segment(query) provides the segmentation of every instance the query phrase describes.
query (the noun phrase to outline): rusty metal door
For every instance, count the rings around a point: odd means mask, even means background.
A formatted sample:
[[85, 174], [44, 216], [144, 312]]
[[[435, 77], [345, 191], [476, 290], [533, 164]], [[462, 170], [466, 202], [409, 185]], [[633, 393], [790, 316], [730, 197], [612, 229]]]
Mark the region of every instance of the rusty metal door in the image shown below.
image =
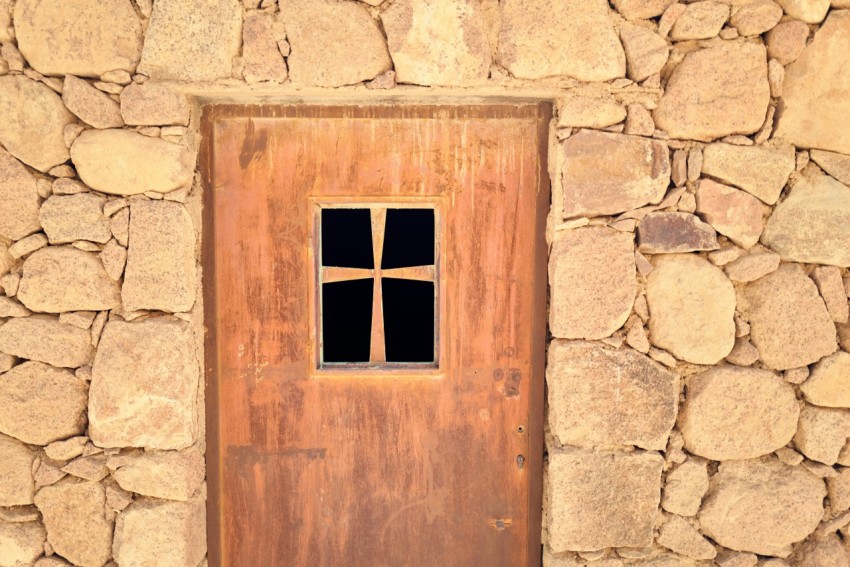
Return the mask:
[[[546, 159], [550, 107], [539, 102], [491, 105], [399, 106], [211, 105], [203, 112], [204, 252], [210, 563], [231, 566], [539, 566], [542, 475], [543, 370], [546, 326], [546, 248], [543, 231], [550, 200]], [[380, 346], [384, 331], [373, 307], [372, 361], [359, 365], [325, 365], [322, 358], [322, 282], [356, 277], [322, 267], [317, 213], [329, 206], [370, 209], [374, 237], [383, 230], [382, 210], [418, 206], [435, 210], [435, 265], [394, 273], [436, 285], [434, 361], [425, 365], [391, 364]], [[380, 265], [360, 275], [380, 282]]]

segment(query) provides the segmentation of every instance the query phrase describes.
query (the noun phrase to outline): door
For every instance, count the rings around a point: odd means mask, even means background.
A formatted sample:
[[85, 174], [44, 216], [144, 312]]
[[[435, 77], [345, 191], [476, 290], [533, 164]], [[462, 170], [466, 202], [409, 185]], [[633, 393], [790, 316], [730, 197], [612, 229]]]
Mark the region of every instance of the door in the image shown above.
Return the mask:
[[407, 106], [213, 105], [203, 111], [204, 251], [210, 564], [242, 566], [517, 566], [540, 564], [543, 376], [546, 323], [546, 247], [543, 230], [550, 200], [546, 160], [550, 107], [539, 102], [488, 105]]

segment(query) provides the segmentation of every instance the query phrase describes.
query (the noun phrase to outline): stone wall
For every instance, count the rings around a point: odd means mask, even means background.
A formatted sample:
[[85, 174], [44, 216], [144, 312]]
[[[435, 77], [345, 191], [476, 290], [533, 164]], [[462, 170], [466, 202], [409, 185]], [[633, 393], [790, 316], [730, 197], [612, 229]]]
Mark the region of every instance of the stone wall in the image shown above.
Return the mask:
[[559, 102], [552, 135], [551, 294], [544, 544], [546, 566], [850, 566], [850, 372], [850, 121], [850, 0], [374, 0], [0, 0], [0, 443], [0, 565], [195, 566], [205, 561], [202, 357], [200, 304], [197, 106], [200, 96], [335, 97], [338, 102], [407, 94], [411, 102], [434, 96], [544, 96]]

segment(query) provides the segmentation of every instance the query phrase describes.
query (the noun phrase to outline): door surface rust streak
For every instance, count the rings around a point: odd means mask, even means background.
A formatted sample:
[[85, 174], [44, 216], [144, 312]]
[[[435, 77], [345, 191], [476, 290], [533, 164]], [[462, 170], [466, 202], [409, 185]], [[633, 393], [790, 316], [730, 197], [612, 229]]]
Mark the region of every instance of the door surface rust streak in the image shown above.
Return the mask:
[[[543, 377], [546, 333], [546, 247], [543, 227], [550, 203], [546, 158], [551, 107], [548, 103], [520, 102], [485, 105], [328, 106], [308, 105], [208, 105], [202, 115], [204, 200], [203, 257], [205, 303], [209, 562], [211, 566], [538, 566], [540, 562], [543, 438]], [[437, 368], [321, 369], [317, 359], [316, 274], [313, 222], [317, 203], [419, 203], [438, 208], [441, 216]]]

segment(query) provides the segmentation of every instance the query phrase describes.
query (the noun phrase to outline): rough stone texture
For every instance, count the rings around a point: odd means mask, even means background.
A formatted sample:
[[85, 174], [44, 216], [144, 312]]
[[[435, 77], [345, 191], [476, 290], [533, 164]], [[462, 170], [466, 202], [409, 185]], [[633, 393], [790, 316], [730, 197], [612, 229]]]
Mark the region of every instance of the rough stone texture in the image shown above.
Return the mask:
[[741, 36], [757, 36], [770, 30], [778, 24], [783, 14], [781, 7], [772, 0], [753, 0], [737, 8], [733, 8], [732, 14], [730, 20], [730, 24], [735, 27]]
[[704, 151], [704, 159], [702, 169], [703, 174], [714, 177], [743, 189], [769, 205], [775, 204], [783, 188], [795, 166], [795, 160], [792, 148], [772, 148], [753, 146], [739, 146], [721, 143], [708, 145]]
[[806, 366], [834, 352], [837, 348], [835, 327], [815, 286], [797, 264], [783, 264], [775, 271], [743, 287], [738, 293], [738, 307], [751, 326], [751, 341], [759, 350], [761, 359], [768, 368], [783, 370]]
[[780, 265], [780, 255], [770, 252], [757, 251], [734, 260], [726, 265], [725, 270], [731, 281], [744, 283], [754, 281], [766, 275], [775, 271]]
[[729, 17], [730, 13], [730, 7], [720, 2], [706, 0], [688, 4], [681, 16], [676, 19], [669, 32], [669, 37], [675, 41], [705, 39], [716, 37]]
[[153, 565], [160, 567], [182, 567], [198, 565], [206, 554], [206, 509], [203, 500], [198, 499], [187, 502], [167, 502], [145, 499], [141, 499], [134, 502], [119, 515], [116, 523], [113, 553], [116, 561], [120, 566], [137, 567]]
[[698, 364], [715, 364], [728, 355], [734, 345], [735, 337], [735, 292], [732, 285], [721, 270], [704, 259], [693, 255], [672, 255], [660, 257], [656, 262], [655, 268], [647, 278], [647, 297], [650, 313], [649, 326], [652, 344], [670, 352], [679, 359]]
[[190, 117], [191, 108], [187, 97], [165, 85], [148, 82], [143, 84], [132, 84], [123, 89], [120, 95], [120, 108], [123, 119], [128, 125], [157, 126], [174, 125], [188, 126]]
[[106, 271], [110, 278], [117, 281], [123, 274], [126, 263], [127, 255], [127, 250], [119, 244], [113, 239], [105, 246], [100, 254], [100, 258]]
[[619, 13], [628, 20], [647, 19], [661, 15], [675, 0], [613, 0], [612, 3]]
[[35, 315], [30, 317], [10, 319], [0, 327], [0, 352], [23, 358], [44, 362], [53, 366], [73, 368], [86, 365], [91, 361], [93, 353], [89, 333], [85, 330], [59, 322], [57, 318], [44, 315]]
[[635, 262], [633, 248], [633, 235], [605, 227], [587, 227], [563, 232], [554, 243], [550, 257], [551, 302], [550, 307], [550, 329], [554, 336], [564, 338], [600, 339], [609, 336], [624, 324], [630, 313], [637, 290]]
[[43, 233], [38, 233], [26, 237], [9, 246], [8, 251], [12, 258], [18, 259], [26, 256], [42, 248], [48, 244], [47, 238]]
[[597, 343], [555, 341], [549, 347], [547, 379], [549, 399], [549, 420], [551, 431], [561, 444], [585, 447], [633, 445], [646, 449], [664, 450], [669, 433], [675, 420], [679, 388], [679, 377], [646, 356], [627, 349], [610, 350]]
[[90, 565], [103, 566], [110, 557], [113, 527], [111, 522], [105, 518], [105, 495], [103, 486], [99, 483], [67, 479], [41, 489], [35, 497], [35, 502], [44, 519], [47, 530], [47, 540], [58, 554], [78, 565]]
[[157, 0], [148, 24], [138, 72], [157, 80], [206, 81], [230, 77], [232, 69], [232, 59], [239, 54], [242, 36], [242, 10], [238, 0]]
[[51, 244], [58, 244], [71, 243], [78, 240], [86, 240], [101, 243], [107, 243], [111, 237], [108, 220], [103, 214], [103, 206], [106, 198], [90, 193], [80, 193], [73, 195], [55, 195], [50, 197], [43, 203], [38, 215], [39, 221]]
[[487, 79], [491, 62], [491, 52], [481, 3], [464, 0], [399, 0], [380, 14], [398, 82], [425, 85], [468, 85], [480, 83]]
[[797, 59], [805, 47], [810, 30], [805, 23], [795, 20], [788, 20], [780, 23], [768, 33], [766, 37], [767, 52], [769, 59], [775, 59], [784, 65], [788, 65]]
[[638, 228], [639, 251], [643, 253], [657, 254], [666, 253], [679, 253], [695, 251], [714, 250], [718, 248], [717, 236], [714, 228], [700, 220], [692, 214], [680, 212], [654, 212], [646, 215]]
[[820, 360], [814, 367], [808, 379], [799, 387], [807, 401], [817, 406], [839, 408], [850, 408], [850, 354], [840, 351]]
[[788, 466], [771, 457], [757, 460], [733, 461], [722, 463], [717, 474], [712, 478], [710, 490], [704, 501], [699, 517], [703, 533], [721, 545], [734, 550], [751, 552], [763, 555], [786, 557], [792, 552], [790, 545], [804, 539], [815, 530], [823, 516], [823, 498], [826, 493], [823, 481], [801, 467]]
[[716, 551], [713, 545], [708, 541], [692, 526], [684, 519], [678, 516], [668, 516], [666, 521], [662, 526], [656, 541], [660, 545], [669, 549], [674, 552], [696, 560], [712, 560], [716, 555]]
[[707, 179], [699, 180], [696, 195], [696, 212], [716, 230], [743, 248], [749, 248], [757, 243], [763, 229], [763, 218], [764, 208], [758, 199], [744, 192], [733, 188]]
[[850, 130], [847, 118], [850, 114], [850, 75], [847, 71], [847, 54], [850, 49], [850, 11], [833, 11], [797, 60], [786, 68], [783, 94], [775, 136], [801, 147], [828, 150], [850, 155]]
[[795, 567], [836, 567], [850, 565], [850, 549], [837, 534], [832, 533], [822, 538], [813, 538], [804, 543], [796, 552], [793, 558]]
[[620, 29], [620, 37], [626, 57], [628, 78], [637, 81], [642, 81], [661, 71], [668, 60], [670, 48], [665, 39], [650, 29], [639, 25], [623, 24]]
[[549, 546], [555, 553], [569, 550], [592, 551], [612, 547], [644, 547], [652, 543], [653, 527], [660, 498], [660, 488], [663, 459], [656, 453], [639, 451], [632, 453], [614, 453], [554, 452], [549, 454], [548, 477], [548, 505], [546, 509], [548, 517]]
[[808, 458], [829, 465], [834, 465], [838, 460], [840, 451], [845, 446], [850, 435], [850, 412], [844, 409], [824, 408], [805, 404], [801, 410], [797, 433], [794, 437], [794, 444], [797, 449]]
[[190, 216], [182, 204], [164, 201], [138, 201], [131, 204], [130, 227], [130, 244], [128, 250], [125, 279], [122, 291], [123, 306], [128, 310], [155, 309], [171, 312], [189, 311], [194, 303], [196, 290], [195, 247], [195, 235]]
[[818, 266], [812, 270], [811, 275], [812, 279], [814, 280], [832, 318], [837, 323], [847, 323], [850, 318], [850, 307], [848, 307], [848, 297], [845, 291], [840, 269], [834, 266]]
[[733, 134], [749, 134], [758, 131], [762, 127], [770, 98], [765, 50], [763, 46], [749, 43], [724, 43], [689, 53], [673, 71], [667, 83], [667, 88], [653, 115], [657, 126], [668, 133], [671, 137], [707, 141]]
[[703, 460], [691, 458], [669, 471], [666, 475], [661, 505], [665, 511], [682, 516], [695, 516], [699, 509], [703, 498], [709, 487], [709, 476], [707, 470], [707, 463]]
[[45, 539], [45, 529], [39, 522], [7, 523], [0, 521], [0, 560], [3, 566], [22, 567], [32, 565], [43, 552]]
[[280, 10], [291, 52], [287, 60], [290, 76], [293, 82], [316, 86], [331, 87], [353, 84], [372, 79], [391, 68], [391, 61], [384, 38], [378, 26], [365, 7], [357, 3], [337, 0], [314, 0], [310, 2], [300, 2], [296, 0], [280, 0]]
[[830, 507], [833, 513], [841, 513], [850, 510], [850, 468], [841, 468], [836, 476], [826, 479], [830, 503]]
[[85, 449], [88, 438], [84, 436], [79, 436], [68, 439], [51, 443], [45, 447], [45, 453], [48, 458], [55, 460], [66, 461], [77, 457], [81, 455]]
[[585, 128], [604, 128], [622, 122], [626, 116], [626, 109], [612, 97], [578, 91], [569, 91], [559, 100], [558, 127]]
[[32, 466], [37, 454], [19, 441], [11, 437], [0, 435], [0, 507], [21, 506], [33, 503], [34, 485], [32, 474]]
[[12, 16], [13, 0], [0, 0], [0, 42], [11, 42], [14, 38], [14, 30], [11, 17]]
[[[0, 237], [17, 240], [40, 230], [39, 217], [39, 199], [36, 180], [19, 161], [0, 148], [0, 201], [3, 205], [0, 209]], [[8, 270], [0, 270], [2, 274]]]
[[[562, 168], [564, 191], [564, 216], [569, 217], [619, 213], [651, 203], [656, 204], [662, 200], [670, 180], [669, 150], [664, 142], [633, 136], [600, 132], [582, 131], [567, 139], [563, 144], [565, 160]], [[606, 160], [598, 160], [600, 155], [606, 155]]]
[[[276, 16], [270, 13], [255, 13], [246, 17], [243, 24], [243, 76], [248, 83], [252, 83], [269, 81], [280, 83], [286, 80], [288, 73], [286, 65], [277, 43], [277, 36], [283, 37], [285, 33]], [[276, 34], [276, 28], [282, 28]]]
[[846, 156], [838, 153], [814, 149], [809, 152], [812, 160], [816, 163], [827, 173], [842, 183], [846, 185], [850, 184], [850, 156]]
[[74, 117], [66, 109], [58, 95], [45, 85], [21, 75], [0, 76], [0, 114], [3, 118], [0, 122], [0, 142], [8, 152], [25, 163], [40, 171], [45, 172], [67, 160], [69, 155], [63, 136], [65, 126], [74, 121]]
[[190, 150], [180, 145], [125, 130], [110, 129], [101, 131], [93, 130], [84, 131], [75, 141], [71, 149], [71, 156], [80, 178], [91, 188], [110, 194], [133, 195], [147, 192], [166, 193], [188, 186], [192, 183], [194, 164]]
[[59, 3], [41, 0], [18, 0], [15, 5], [14, 24], [20, 50], [32, 67], [41, 73], [48, 75], [71, 75], [91, 77], [99, 77], [108, 72], [118, 70], [133, 72], [139, 60], [142, 42], [141, 24], [130, 0], [67, 0]]
[[196, 399], [199, 369], [195, 353], [194, 337], [189, 325], [179, 320], [161, 317], [132, 323], [117, 321], [110, 321], [104, 330], [93, 365], [89, 404], [90, 438], [99, 447], [144, 447], [150, 449], [184, 449], [194, 442], [197, 412]]
[[109, 461], [110, 468], [117, 467], [112, 474], [122, 489], [147, 496], [178, 501], [188, 501], [197, 491], [204, 479], [205, 473], [203, 455], [196, 449], [191, 448], [181, 451], [147, 452], [134, 457], [123, 459], [119, 457]]
[[42, 248], [29, 256], [23, 264], [23, 276], [21, 280], [17, 297], [29, 309], [39, 312], [57, 313], [84, 310], [96, 311], [111, 309], [120, 304], [119, 285], [109, 277], [98, 257], [94, 254], [66, 246]]
[[604, 0], [569, 0], [558, 2], [546, 0], [508, 0], [500, 3], [501, 15], [501, 25], [498, 60], [516, 78], [531, 79], [554, 76], [568, 76], [583, 81], [605, 81], [625, 76], [626, 70], [625, 55], [608, 13], [608, 3]]
[[85, 81], [72, 75], [66, 75], [63, 86], [62, 99], [66, 107], [84, 122], [96, 128], [112, 128], [125, 126], [117, 103], [106, 94], [90, 85]]
[[828, 11], [830, 6], [830, 0], [776, 0], [788, 15], [795, 19], [811, 24], [816, 24], [822, 22]]
[[74, 376], [72, 372], [35, 361], [29, 361], [14, 367], [2, 375], [0, 382], [0, 404], [5, 409], [0, 415], [0, 431], [24, 442], [36, 445], [46, 445], [55, 441], [83, 433], [86, 425], [85, 412], [88, 388], [86, 384]]
[[800, 411], [793, 388], [780, 377], [767, 370], [729, 366], [720, 366], [688, 377], [686, 399], [679, 416], [678, 425], [683, 435], [686, 449], [691, 453], [713, 460], [737, 460], [754, 458], [771, 453], [790, 442], [796, 431]]

